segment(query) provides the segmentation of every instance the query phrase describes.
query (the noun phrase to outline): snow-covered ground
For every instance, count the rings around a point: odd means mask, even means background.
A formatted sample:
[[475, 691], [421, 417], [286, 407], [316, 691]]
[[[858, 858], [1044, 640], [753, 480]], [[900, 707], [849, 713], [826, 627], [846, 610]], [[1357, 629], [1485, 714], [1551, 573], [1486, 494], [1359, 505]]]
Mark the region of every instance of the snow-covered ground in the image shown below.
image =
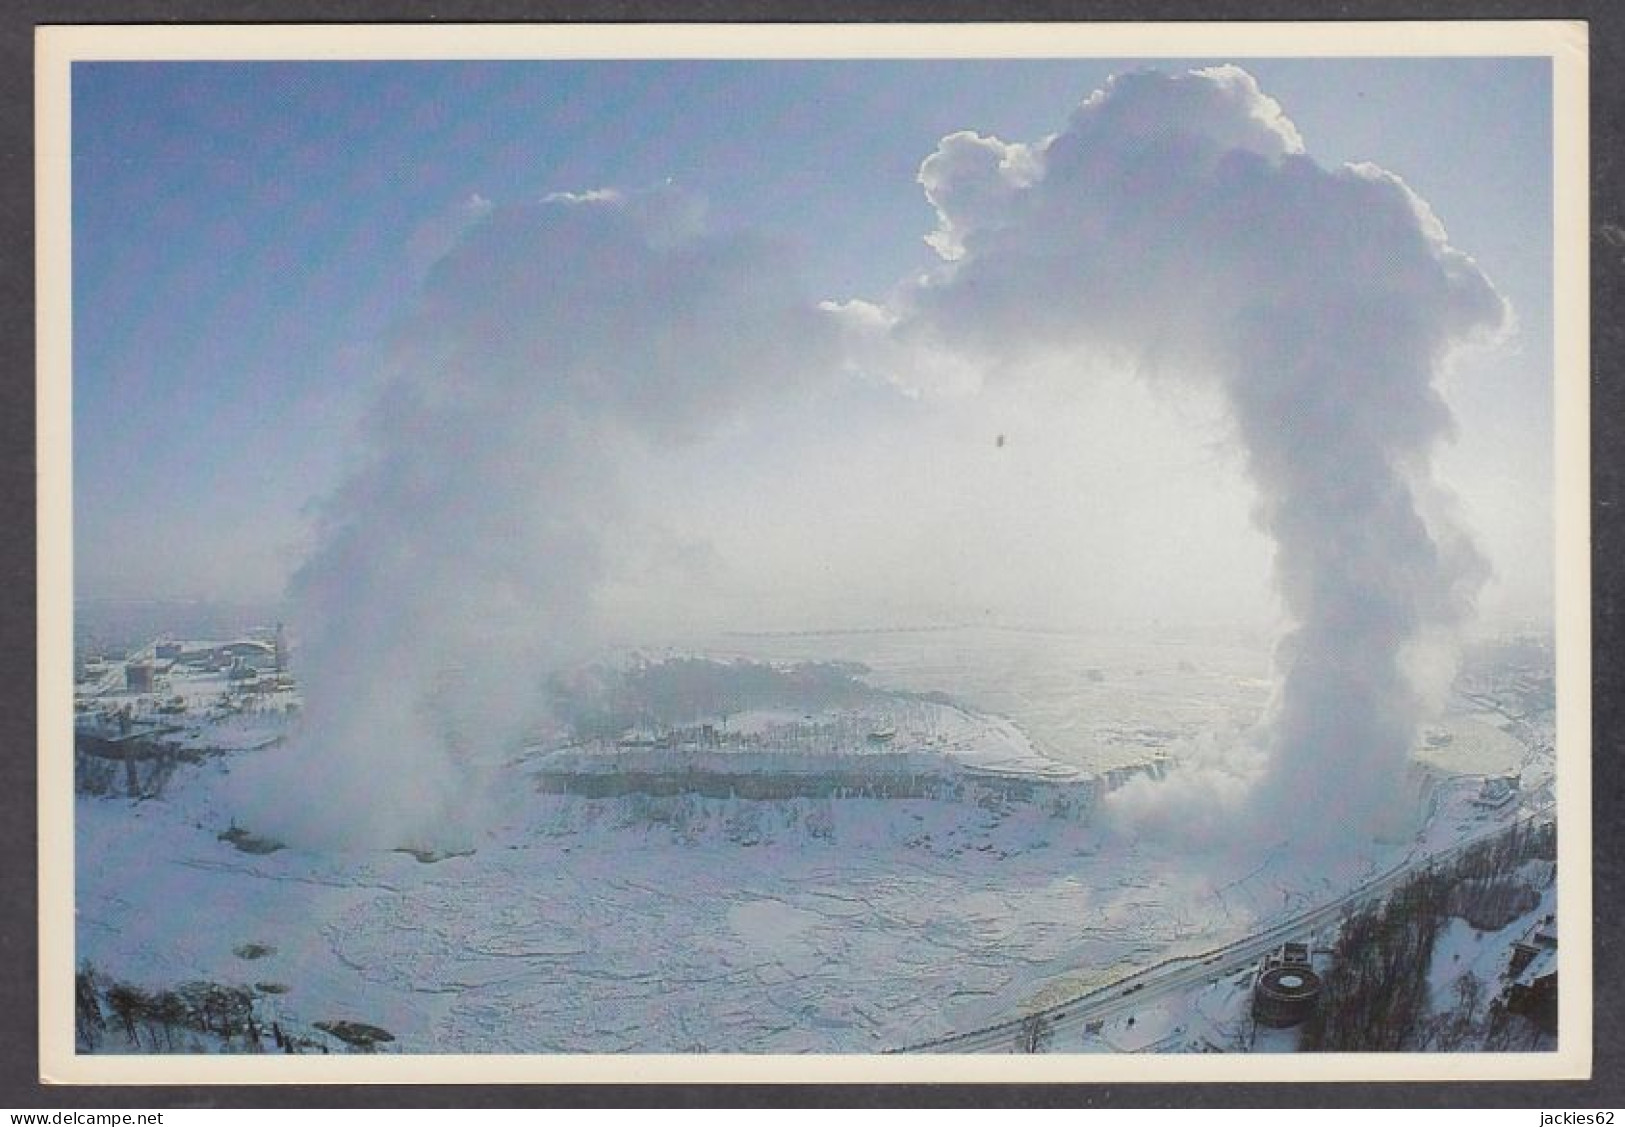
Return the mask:
[[[1178, 939], [1191, 922], [1167, 915], [1160, 889], [1139, 879], [1097, 887], [1070, 874], [1089, 865], [1090, 831], [1028, 810], [1004, 814], [931, 801], [859, 799], [768, 804], [703, 800], [687, 828], [640, 820], [633, 801], [517, 794], [509, 818], [470, 855], [424, 865], [406, 854], [245, 853], [219, 838], [227, 761], [210, 761], [177, 778], [162, 801], [82, 798], [78, 805], [80, 955], [106, 974], [155, 988], [197, 978], [236, 984], [272, 981], [290, 988], [270, 1001], [285, 1023], [357, 1019], [391, 1030], [405, 1051], [867, 1051], [990, 1019], [1024, 1001], [1033, 980], [1066, 972], [1079, 961], [1145, 958]], [[251, 962], [235, 953], [249, 943], [273, 949]], [[824, 833], [803, 832], [802, 823], [823, 819]]]
[[[197, 742], [230, 751], [179, 768], [156, 799], [79, 796], [76, 807], [78, 956], [106, 976], [156, 989], [198, 979], [261, 988], [261, 1009], [288, 1028], [344, 1019], [386, 1028], [401, 1052], [866, 1052], [890, 1049], [1009, 1018], [1179, 954], [1198, 954], [1335, 895], [1421, 849], [1441, 848], [1512, 812], [1475, 806], [1479, 778], [1530, 758], [1479, 706], [1441, 720], [1451, 765], [1460, 777], [1417, 791], [1434, 816], [1421, 838], [1321, 862], [1311, 878], [1279, 856], [1206, 857], [1200, 867], [1176, 853], [1106, 842], [1085, 816], [1058, 816], [1041, 803], [971, 789], [972, 799], [801, 796], [762, 801], [697, 794], [587, 798], [537, 785], [551, 750], [488, 768], [484, 825], [473, 853], [425, 862], [406, 852], [253, 852], [230, 840], [230, 797], [234, 766], [283, 752], [274, 735], [294, 718], [284, 703], [216, 716], [201, 692], [187, 704]], [[706, 750], [703, 756], [771, 757], [797, 730], [840, 722], [865, 737], [848, 741], [851, 757], [938, 756], [948, 770], [1061, 782], [1083, 778], [1078, 755], [1058, 764], [1028, 732], [1027, 718], [908, 697], [853, 713], [738, 712], [722, 723], [757, 742], [749, 753]], [[1143, 761], [1203, 717], [1245, 711], [1259, 691], [1249, 678], [1177, 649], [1142, 676], [1193, 690], [1177, 705], [1159, 711], [1148, 689], [1092, 730], [1140, 734]], [[1053, 1049], [1072, 1051], [1195, 1050], [1213, 1042], [1234, 1004], [1222, 983]], [[1141, 651], [1098, 661], [1102, 686], [1152, 659]], [[925, 674], [916, 689], [955, 688]]]

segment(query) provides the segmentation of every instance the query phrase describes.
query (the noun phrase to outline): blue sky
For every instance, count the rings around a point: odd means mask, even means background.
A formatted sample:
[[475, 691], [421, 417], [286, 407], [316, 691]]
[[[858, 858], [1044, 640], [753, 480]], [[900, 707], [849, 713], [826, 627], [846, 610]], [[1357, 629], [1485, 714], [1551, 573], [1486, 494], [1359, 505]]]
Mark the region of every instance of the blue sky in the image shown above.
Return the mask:
[[705, 200], [713, 225], [761, 228], [795, 248], [811, 292], [832, 299], [875, 297], [928, 262], [933, 213], [914, 176], [942, 136], [963, 128], [1031, 141], [1061, 128], [1071, 107], [1116, 70], [1239, 62], [1280, 102], [1321, 164], [1370, 160], [1400, 175], [1435, 208], [1456, 246], [1474, 256], [1519, 312], [1520, 336], [1449, 385], [1461, 436], [1443, 462], [1501, 573], [1509, 606], [1539, 606], [1551, 576], [1516, 557], [1550, 529], [1550, 77], [1545, 59], [1259, 60], [1236, 59], [769, 63], [75, 63], [73, 85], [76, 592], [81, 596], [271, 598], [306, 551], [308, 506], [331, 489], [354, 448], [351, 429], [376, 380], [390, 325], [407, 310], [427, 265], [454, 235], [459, 211], [472, 196], [504, 205], [554, 192], [673, 184]]

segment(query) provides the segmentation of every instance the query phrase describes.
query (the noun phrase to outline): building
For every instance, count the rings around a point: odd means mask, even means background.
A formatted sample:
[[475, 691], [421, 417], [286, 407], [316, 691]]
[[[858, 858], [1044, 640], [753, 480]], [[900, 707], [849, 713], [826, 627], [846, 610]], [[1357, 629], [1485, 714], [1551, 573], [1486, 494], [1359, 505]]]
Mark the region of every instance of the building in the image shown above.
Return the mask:
[[1288, 943], [1266, 956], [1254, 987], [1253, 1016], [1258, 1023], [1275, 1028], [1288, 1028], [1300, 1024], [1312, 1014], [1322, 990], [1321, 980], [1311, 966], [1308, 944]]
[[129, 692], [136, 693], [150, 693], [154, 691], [155, 681], [155, 668], [153, 664], [148, 662], [133, 662], [126, 665], [125, 671], [126, 677], [126, 686]]
[[1557, 1027], [1557, 987], [1558, 983], [1557, 938], [1554, 916], [1548, 915], [1528, 929], [1523, 938], [1515, 943], [1509, 964], [1511, 979], [1506, 995], [1508, 1011], [1526, 1017], [1544, 1031], [1555, 1034]]
[[1508, 971], [1514, 976], [1519, 976], [1531, 966], [1545, 953], [1555, 953], [1557, 942], [1554, 915], [1548, 915], [1530, 927], [1522, 938], [1514, 944]]
[[222, 644], [216, 648], [216, 661], [226, 667], [238, 667], [259, 671], [274, 671], [277, 667], [277, 651], [273, 645], [252, 639], [242, 639]]
[[1517, 798], [1519, 789], [1519, 777], [1514, 775], [1485, 778], [1478, 795], [1473, 800], [1475, 805], [1487, 808], [1498, 808], [1506, 805]]
[[274, 643], [248, 638], [223, 642], [204, 640], [193, 640], [163, 643], [159, 657], [180, 665], [215, 671], [224, 671], [239, 663], [261, 672], [272, 672], [278, 668], [279, 653]]

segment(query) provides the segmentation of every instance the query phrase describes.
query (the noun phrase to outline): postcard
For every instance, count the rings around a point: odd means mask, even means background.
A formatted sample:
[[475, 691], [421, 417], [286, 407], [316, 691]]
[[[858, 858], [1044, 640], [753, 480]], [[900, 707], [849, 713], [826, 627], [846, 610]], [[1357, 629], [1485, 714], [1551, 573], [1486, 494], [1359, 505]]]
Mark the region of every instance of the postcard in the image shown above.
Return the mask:
[[55, 1082], [1516, 1079], [1588, 1076], [1591, 1057], [1585, 24], [1520, 23], [53, 27], [38, 30], [42, 1073]]

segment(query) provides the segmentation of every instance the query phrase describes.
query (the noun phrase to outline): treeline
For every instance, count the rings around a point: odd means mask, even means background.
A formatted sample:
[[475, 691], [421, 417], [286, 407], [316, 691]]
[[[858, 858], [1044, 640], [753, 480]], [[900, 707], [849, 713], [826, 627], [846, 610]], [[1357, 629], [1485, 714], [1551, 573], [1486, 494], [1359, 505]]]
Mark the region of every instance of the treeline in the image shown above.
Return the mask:
[[[1526, 885], [1518, 879], [1520, 869], [1530, 860], [1556, 860], [1556, 826], [1550, 823], [1515, 825], [1491, 840], [1470, 847], [1448, 865], [1419, 872], [1382, 901], [1369, 904], [1349, 915], [1340, 929], [1318, 1007], [1301, 1029], [1299, 1048], [1308, 1051], [1413, 1051], [1461, 1047], [1476, 1030], [1484, 986], [1469, 974], [1459, 983], [1454, 1006], [1444, 1015], [1429, 1012], [1429, 974], [1436, 937], [1453, 915], [1473, 919], [1502, 914]], [[1490, 1005], [1491, 1034], [1505, 1024], [1504, 1010], [1497, 999]]]
[[[196, 980], [163, 990], [151, 990], [108, 978], [86, 962], [75, 976], [75, 1028], [77, 1049], [82, 1052], [197, 1053], [209, 1051], [204, 1041], [213, 1041], [217, 1052], [234, 1053], [330, 1053], [325, 1041], [284, 1030], [279, 1020], [266, 1021], [255, 1005], [259, 996], [283, 993], [287, 988], [277, 983], [262, 983], [252, 987]], [[366, 1052], [376, 1043], [394, 1039], [382, 1030], [349, 1022], [338, 1022], [323, 1030]], [[351, 1028], [366, 1030], [369, 1035], [358, 1040], [343, 1036]]]
[[1497, 931], [1533, 909], [1539, 903], [1539, 895], [1523, 877], [1521, 870], [1529, 861], [1556, 863], [1556, 824], [1547, 822], [1538, 824], [1516, 823], [1503, 834], [1467, 849], [1448, 869], [1452, 880], [1450, 915], [1463, 919], [1478, 931]]
[[1303, 1050], [1364, 1051], [1404, 1051], [1426, 1012], [1428, 1000], [1428, 970], [1437, 933], [1447, 917], [1449, 882], [1443, 875], [1429, 869], [1397, 889], [1387, 900], [1360, 909], [1345, 920], [1334, 948], [1332, 967], [1324, 977], [1319, 1006], [1303, 1027], [1299, 1044]]
[[176, 769], [181, 756], [171, 748], [149, 745], [129, 750], [129, 754], [113, 756], [87, 749], [85, 740], [78, 738], [75, 747], [75, 791], [79, 793], [98, 797], [111, 796], [136, 798], [160, 796]]
[[1515, 823], [1501, 834], [1469, 847], [1447, 868], [1454, 880], [1503, 878], [1510, 876], [1527, 861], [1536, 860], [1555, 862], [1557, 854], [1557, 827], [1555, 821]]
[[653, 662], [639, 659], [624, 671], [601, 666], [553, 679], [548, 688], [553, 714], [566, 722], [579, 739], [613, 738], [631, 727], [687, 724], [754, 708], [819, 709], [852, 705], [875, 696], [876, 690], [860, 679], [869, 670], [860, 664], [845, 662], [801, 662], [782, 666], [742, 659], [725, 661], [694, 657], [682, 657]]

